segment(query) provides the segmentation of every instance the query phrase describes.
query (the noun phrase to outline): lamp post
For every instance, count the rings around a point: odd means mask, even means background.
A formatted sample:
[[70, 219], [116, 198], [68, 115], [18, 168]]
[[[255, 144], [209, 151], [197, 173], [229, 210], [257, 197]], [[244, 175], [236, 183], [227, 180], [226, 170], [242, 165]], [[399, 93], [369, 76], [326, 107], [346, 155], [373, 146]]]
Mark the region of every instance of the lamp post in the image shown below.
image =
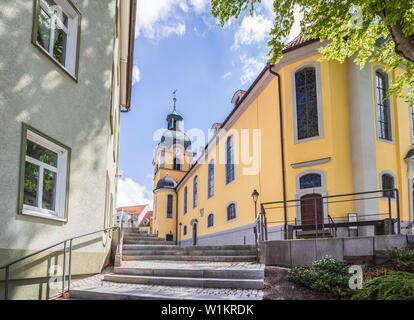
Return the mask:
[[[259, 194], [255, 188], [251, 196], [254, 202], [255, 208], [255, 213], [254, 220], [256, 223], [257, 211], [257, 202]], [[256, 260], [257, 262], [259, 258], [258, 253], [258, 230], [259, 232], [258, 227], [257, 222], [254, 226], [254, 230], [256, 249]]]
[[257, 190], [255, 188], [253, 192], [252, 194], [253, 195], [251, 195], [255, 205], [255, 217], [254, 217], [256, 220], [257, 212], [257, 202], [259, 194]]

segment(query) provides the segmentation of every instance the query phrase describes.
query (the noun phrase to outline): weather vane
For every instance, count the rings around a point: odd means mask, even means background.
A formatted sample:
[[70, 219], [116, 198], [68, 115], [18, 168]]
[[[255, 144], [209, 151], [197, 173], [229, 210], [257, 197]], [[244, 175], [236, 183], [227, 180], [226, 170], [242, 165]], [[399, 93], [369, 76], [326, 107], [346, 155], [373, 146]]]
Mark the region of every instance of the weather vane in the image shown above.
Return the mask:
[[174, 111], [176, 107], [175, 105], [176, 101], [177, 101], [176, 96], [176, 94], [177, 90], [176, 88], [173, 92], [174, 98], [173, 97], [174, 105]]

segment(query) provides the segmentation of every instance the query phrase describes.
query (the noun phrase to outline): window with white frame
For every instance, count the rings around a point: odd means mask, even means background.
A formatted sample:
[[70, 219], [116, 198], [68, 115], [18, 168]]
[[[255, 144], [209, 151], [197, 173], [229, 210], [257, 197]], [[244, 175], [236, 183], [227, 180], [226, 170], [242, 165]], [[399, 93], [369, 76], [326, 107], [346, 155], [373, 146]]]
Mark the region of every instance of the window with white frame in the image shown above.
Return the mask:
[[76, 77], [77, 54], [78, 48], [78, 36], [80, 33], [79, 27], [80, 13], [69, 0], [38, 0], [38, 6], [36, 7], [35, 24], [34, 22], [35, 29], [33, 33], [33, 42], [39, 46], [42, 50], [71, 74]]
[[198, 204], [198, 176], [195, 176], [193, 180], [193, 208], [196, 208]]
[[227, 210], [227, 221], [230, 221], [236, 219], [236, 204], [234, 203], [232, 203], [228, 205]]
[[188, 191], [187, 186], [185, 186], [184, 191], [184, 216], [187, 212], [187, 193]]
[[234, 155], [234, 149], [233, 136], [231, 136], [227, 138], [226, 143], [226, 163], [225, 172], [226, 184], [232, 182], [235, 178]]
[[394, 176], [390, 173], [383, 173], [381, 176], [381, 188], [383, 191], [383, 192], [382, 196], [386, 198], [395, 198], [394, 191], [390, 191], [395, 188], [395, 180]]
[[208, 198], [214, 196], [214, 159], [210, 161], [210, 162], [208, 165]]
[[318, 110], [317, 93], [316, 70], [314, 67], [305, 67], [295, 73], [296, 116], [297, 134], [297, 139], [299, 140], [319, 136], [319, 123]]
[[210, 213], [207, 218], [207, 228], [210, 228], [214, 226], [214, 214], [212, 213]]
[[64, 220], [66, 216], [66, 204], [68, 157], [68, 149], [49, 140], [34, 131], [27, 129], [26, 136], [24, 160], [22, 212], [24, 214], [60, 220]]
[[377, 70], [375, 73], [375, 91], [377, 122], [377, 126], [378, 138], [383, 140], [392, 141], [392, 129], [391, 106], [391, 101], [387, 95], [389, 87], [389, 78], [387, 73], [381, 70]]
[[167, 217], [168, 219], [172, 219], [173, 217], [173, 195], [169, 194], [168, 196], [167, 194]]

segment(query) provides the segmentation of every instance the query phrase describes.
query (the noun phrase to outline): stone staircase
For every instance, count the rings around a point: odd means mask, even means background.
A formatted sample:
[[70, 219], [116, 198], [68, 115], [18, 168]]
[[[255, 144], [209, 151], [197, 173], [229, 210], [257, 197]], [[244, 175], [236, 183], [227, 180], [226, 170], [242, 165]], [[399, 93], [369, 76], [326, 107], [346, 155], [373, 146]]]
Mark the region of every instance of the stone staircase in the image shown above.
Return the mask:
[[[213, 299], [244, 299], [243, 294], [250, 299], [261, 298], [264, 282], [264, 265], [255, 263], [255, 247], [246, 245], [202, 246], [176, 246], [172, 243], [148, 234], [132, 229], [124, 229], [121, 265], [114, 267], [113, 272], [102, 275], [101, 280], [97, 285], [78, 287], [71, 290], [71, 298], [76, 299]], [[229, 291], [240, 295], [223, 294]], [[164, 288], [163, 290], [154, 292], [158, 288]], [[183, 292], [178, 296], [173, 292]], [[204, 291], [210, 288], [210, 291]], [[219, 294], [210, 294], [215, 292]]]

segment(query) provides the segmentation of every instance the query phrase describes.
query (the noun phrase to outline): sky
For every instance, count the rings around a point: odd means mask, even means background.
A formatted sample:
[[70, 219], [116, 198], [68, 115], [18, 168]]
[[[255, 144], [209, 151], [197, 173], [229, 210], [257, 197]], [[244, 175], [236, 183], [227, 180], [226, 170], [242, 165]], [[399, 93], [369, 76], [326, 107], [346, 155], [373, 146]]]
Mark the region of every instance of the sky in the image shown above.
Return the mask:
[[[152, 165], [153, 152], [158, 142], [154, 134], [161, 128], [166, 128], [166, 116], [173, 111], [173, 91], [177, 90], [177, 112], [184, 117], [184, 132], [194, 128], [201, 129], [207, 137], [207, 132], [215, 122], [222, 123], [232, 109], [231, 99], [238, 89], [246, 90], [258, 75], [267, 62], [269, 33], [274, 19], [273, 0], [262, 0], [253, 18], [248, 13], [236, 20], [232, 19], [223, 29], [218, 25], [218, 21], [210, 14], [211, 8], [210, 0], [137, 0], [137, 14], [133, 66], [131, 112], [121, 114], [119, 171], [123, 174], [119, 177], [117, 207], [147, 203], [152, 207], [154, 169]], [[295, 9], [295, 24], [286, 42], [299, 34], [301, 13]]]

